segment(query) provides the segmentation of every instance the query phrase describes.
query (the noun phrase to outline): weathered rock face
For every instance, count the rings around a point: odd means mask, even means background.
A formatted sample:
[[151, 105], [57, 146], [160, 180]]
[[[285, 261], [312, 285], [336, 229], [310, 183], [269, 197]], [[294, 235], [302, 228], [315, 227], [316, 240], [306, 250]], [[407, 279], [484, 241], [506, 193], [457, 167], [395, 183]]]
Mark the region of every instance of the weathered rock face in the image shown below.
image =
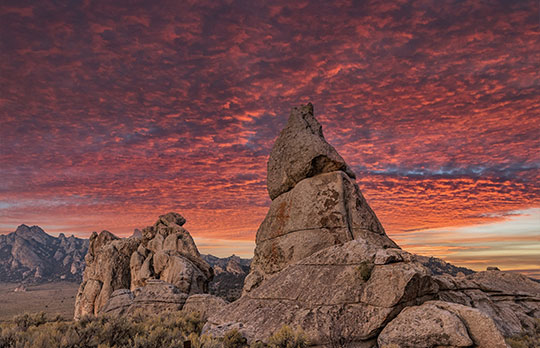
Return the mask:
[[[404, 306], [420, 303], [425, 299], [433, 299], [438, 289], [437, 285], [431, 278], [429, 270], [414, 260], [414, 256], [396, 248], [386, 250], [360, 239], [329, 247], [293, 264], [266, 280], [258, 287], [210, 317], [204, 331], [212, 335], [217, 335], [226, 327], [237, 327], [250, 340], [265, 340], [285, 324], [295, 327], [299, 325], [308, 335], [313, 345], [329, 345], [333, 339], [337, 340], [342, 337], [334, 337], [337, 331], [348, 333], [347, 339], [356, 344], [373, 341], [386, 322], [390, 321]], [[379, 254], [381, 250], [393, 254], [396, 258], [385, 258]], [[377, 258], [379, 264], [375, 264]]]
[[221, 298], [208, 294], [197, 294], [189, 296], [182, 309], [183, 311], [188, 312], [194, 312], [199, 313], [203, 320], [207, 319], [209, 315], [218, 311], [225, 307], [227, 304], [227, 302]]
[[384, 328], [378, 338], [378, 343], [380, 347], [391, 346], [405, 348], [429, 348], [437, 346], [458, 347], [468, 347], [473, 346], [481, 348], [507, 348], [503, 337], [495, 325], [492, 319], [480, 310], [457, 304], [439, 301], [429, 301], [420, 306], [408, 307], [404, 310]]
[[161, 280], [149, 279], [146, 285], [136, 289], [132, 292], [127, 289], [116, 290], [111, 296], [101, 312], [103, 314], [115, 315], [117, 316], [133, 314], [137, 312], [148, 314], [157, 314], [166, 311], [177, 311], [182, 309], [188, 297], [188, 295], [173, 285]]
[[[208, 288], [208, 283], [213, 274], [212, 269], [201, 257], [190, 234], [182, 226], [185, 222], [184, 218], [175, 212], [160, 216], [156, 224], [143, 229], [141, 238], [120, 239], [109, 232], [104, 231], [98, 235], [94, 233], [90, 239], [90, 247], [86, 258], [87, 266], [76, 300], [75, 320], [86, 314], [97, 315], [107, 305], [106, 311], [115, 314], [124, 314], [147, 305], [151, 310], [174, 309], [181, 309], [188, 295], [206, 292]], [[167, 294], [169, 300], [159, 299]]]
[[131, 290], [144, 285], [148, 279], [161, 279], [176, 286], [182, 291], [188, 294], [203, 293], [208, 291], [208, 281], [212, 278], [213, 272], [210, 266], [202, 259], [196, 246], [190, 234], [182, 226], [187, 220], [177, 213], [170, 213], [162, 216], [154, 225], [143, 229], [141, 242], [137, 250], [132, 254], [130, 262], [131, 274]]
[[[283, 325], [302, 328], [313, 346], [343, 346], [344, 342], [356, 347], [384, 346], [411, 347], [470, 347], [504, 347], [503, 337], [535, 330], [536, 318], [540, 318], [540, 284], [528, 280], [523, 276], [493, 270], [474, 274], [433, 259], [413, 255], [402, 250], [387, 237], [380, 223], [360, 192], [346, 164], [324, 140], [319, 124], [314, 121], [312, 107], [308, 105], [293, 110], [289, 123], [278, 139], [269, 160], [268, 187], [272, 202], [268, 213], [257, 233], [255, 256], [241, 298], [209, 316], [203, 332], [219, 337], [234, 327], [250, 341], [266, 339]], [[423, 264], [435, 265], [433, 272]]]
[[437, 298], [443, 301], [458, 303], [479, 309], [493, 319], [497, 327], [505, 337], [517, 335], [524, 332], [533, 333], [540, 317], [540, 284], [535, 282], [523, 275], [515, 273], [496, 271], [486, 271], [469, 275], [465, 277], [435, 276], [435, 280], [439, 285], [439, 291]]
[[120, 239], [107, 231], [102, 231], [99, 235], [94, 232], [90, 238], [90, 244], [88, 252], [85, 258], [86, 262], [86, 268], [84, 272], [83, 280], [80, 286], [76, 299], [74, 316], [76, 320], [85, 315], [97, 315], [106, 303], [111, 295], [115, 290], [129, 288], [131, 277], [129, 268], [129, 264], [131, 255], [136, 249], [138, 245], [138, 241], [133, 239]]
[[381, 247], [399, 248], [394, 242], [387, 237], [381, 224], [367, 203], [354, 180], [354, 174], [332, 146], [327, 143], [323, 136], [321, 126], [313, 116], [313, 108], [311, 104], [293, 109], [286, 127], [277, 139], [270, 156], [268, 164], [268, 190], [273, 201], [268, 212], [257, 233], [255, 254], [251, 266], [251, 271], [245, 282], [244, 293], [248, 293], [273, 274], [280, 271], [290, 264], [299, 261], [324, 248], [357, 239], [363, 239]]

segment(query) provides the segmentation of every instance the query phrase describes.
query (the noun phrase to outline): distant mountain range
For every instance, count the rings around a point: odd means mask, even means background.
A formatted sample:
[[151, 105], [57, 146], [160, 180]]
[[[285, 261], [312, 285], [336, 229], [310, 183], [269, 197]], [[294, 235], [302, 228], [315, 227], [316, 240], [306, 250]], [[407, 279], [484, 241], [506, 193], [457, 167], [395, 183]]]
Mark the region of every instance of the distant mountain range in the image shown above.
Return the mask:
[[251, 259], [243, 259], [235, 255], [225, 258], [219, 258], [212, 255], [201, 255], [203, 259], [211, 265], [214, 269], [214, 277], [209, 286], [210, 294], [221, 297], [230, 302], [240, 298], [245, 278], [249, 272], [250, 268]]
[[66, 237], [63, 233], [56, 237], [51, 236], [37, 226], [28, 226], [23, 224], [18, 227], [16, 231], [6, 235], [0, 235], [0, 282], [20, 282], [29, 283], [46, 282], [60, 280], [81, 281], [84, 268], [84, 257], [88, 249], [88, 240], [72, 236]]
[[[62, 234], [57, 237], [50, 236], [38, 226], [28, 226], [23, 224], [18, 227], [15, 232], [5, 235], [0, 235], [0, 282], [37, 283], [64, 280], [80, 282], [85, 265], [84, 258], [88, 249], [88, 240]], [[230, 301], [234, 300], [240, 297], [245, 277], [249, 272], [251, 259], [243, 259], [234, 255], [225, 258], [221, 258], [211, 255], [201, 255], [203, 259], [213, 267], [215, 276], [210, 285], [210, 293]], [[437, 258], [419, 256], [419, 261], [429, 268], [435, 274], [447, 273], [455, 276], [460, 272], [466, 275], [475, 272], [467, 268], [455, 266]], [[138, 237], [136, 233], [131, 237]]]

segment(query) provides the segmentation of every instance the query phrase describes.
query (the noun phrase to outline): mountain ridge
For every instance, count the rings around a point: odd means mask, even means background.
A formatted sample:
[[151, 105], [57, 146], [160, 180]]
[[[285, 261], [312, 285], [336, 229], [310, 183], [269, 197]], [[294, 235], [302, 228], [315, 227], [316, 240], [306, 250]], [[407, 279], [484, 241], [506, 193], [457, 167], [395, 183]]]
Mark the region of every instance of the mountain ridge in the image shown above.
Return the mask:
[[0, 282], [12, 282], [35, 283], [59, 280], [80, 281], [84, 267], [84, 260], [88, 247], [88, 240], [73, 236], [67, 237], [62, 233], [57, 237], [47, 234], [43, 229], [36, 225], [30, 226], [21, 223], [15, 231], [5, 235], [0, 235]]

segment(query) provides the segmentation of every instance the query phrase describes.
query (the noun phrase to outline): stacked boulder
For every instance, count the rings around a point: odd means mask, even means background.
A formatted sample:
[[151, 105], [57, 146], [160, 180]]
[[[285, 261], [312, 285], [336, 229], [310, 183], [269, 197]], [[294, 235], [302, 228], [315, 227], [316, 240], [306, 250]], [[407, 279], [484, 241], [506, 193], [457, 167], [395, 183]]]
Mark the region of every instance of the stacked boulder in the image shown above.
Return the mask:
[[106, 231], [92, 234], [88, 253], [86, 257], [87, 266], [76, 298], [75, 320], [85, 315], [111, 314], [120, 315], [132, 313], [138, 309], [156, 313], [167, 309], [176, 310], [181, 309], [189, 296], [208, 292], [208, 284], [213, 275], [213, 270], [202, 258], [189, 232], [182, 227], [186, 221], [180, 214], [170, 213], [161, 216], [155, 224], [144, 229], [141, 237], [121, 239]]
[[362, 239], [380, 247], [399, 248], [394, 242], [388, 238], [381, 224], [367, 203], [354, 180], [355, 175], [337, 152], [324, 138], [321, 125], [314, 117], [312, 104], [294, 108], [287, 124], [278, 137], [272, 150], [268, 164], [267, 186], [272, 202], [268, 213], [257, 231], [255, 255], [251, 265], [251, 271], [245, 282], [244, 293], [248, 293], [270, 276], [282, 270], [288, 265], [299, 261], [324, 248], [357, 239]]
[[506, 347], [503, 337], [533, 330], [540, 313], [540, 285], [516, 274], [488, 271], [466, 276], [435, 275], [421, 262], [421, 258], [400, 249], [386, 234], [380, 222], [365, 200], [354, 180], [355, 176], [342, 158], [324, 138], [321, 126], [314, 117], [312, 104], [292, 109], [288, 123], [277, 139], [268, 162], [268, 191], [273, 202], [257, 233], [255, 255], [241, 298], [209, 316], [203, 332], [218, 337], [231, 329], [238, 329], [250, 342], [264, 341], [284, 325], [300, 328], [307, 334], [311, 344], [317, 346], [391, 347]]

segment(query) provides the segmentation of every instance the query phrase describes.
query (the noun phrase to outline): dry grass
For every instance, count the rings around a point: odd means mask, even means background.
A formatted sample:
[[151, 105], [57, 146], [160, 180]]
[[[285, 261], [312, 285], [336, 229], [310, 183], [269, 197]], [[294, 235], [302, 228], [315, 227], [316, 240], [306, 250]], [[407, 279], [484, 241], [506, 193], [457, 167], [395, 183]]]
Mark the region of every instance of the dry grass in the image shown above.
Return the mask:
[[12, 292], [20, 284], [4, 283], [0, 283], [0, 321], [10, 320], [13, 316], [27, 312], [31, 313], [42, 312], [52, 316], [59, 315], [69, 320], [73, 317], [75, 298], [79, 284], [71, 282], [57, 282], [44, 284], [27, 286], [27, 292]]

